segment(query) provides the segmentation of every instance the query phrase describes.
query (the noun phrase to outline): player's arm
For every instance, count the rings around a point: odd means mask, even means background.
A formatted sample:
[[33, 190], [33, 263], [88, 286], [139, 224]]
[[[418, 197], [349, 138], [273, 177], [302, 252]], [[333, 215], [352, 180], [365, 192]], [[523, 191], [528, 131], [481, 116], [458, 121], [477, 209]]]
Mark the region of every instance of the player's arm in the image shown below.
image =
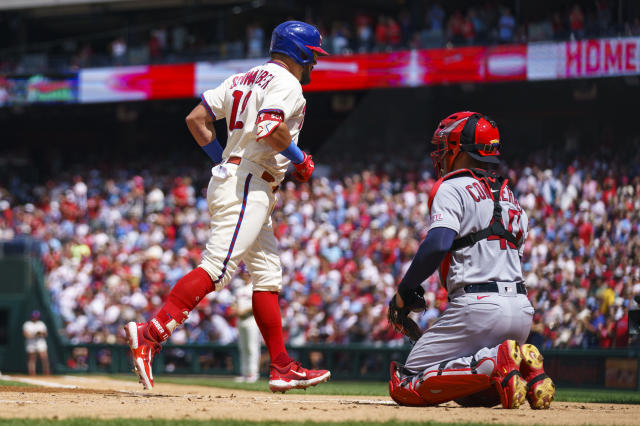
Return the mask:
[[307, 181], [313, 172], [314, 166], [312, 156], [307, 154], [298, 147], [291, 137], [290, 131], [284, 120], [284, 114], [280, 111], [262, 111], [258, 114], [256, 131], [257, 141], [261, 143], [266, 143], [275, 151], [283, 155], [291, 161], [296, 169], [294, 176], [299, 180], [303, 182]]
[[188, 128], [191, 134], [199, 145], [211, 159], [214, 163], [218, 163], [222, 161], [222, 154], [223, 150], [216, 136], [213, 117], [201, 101], [187, 116], [185, 120]]
[[[420, 246], [410, 266], [398, 287], [398, 292], [396, 296], [396, 303], [401, 306], [410, 299], [422, 282], [435, 272], [449, 250], [459, 231], [462, 218], [463, 206], [462, 199], [454, 187], [444, 184], [432, 194], [433, 202], [430, 209], [431, 223], [427, 236]], [[447, 278], [442, 276], [443, 281]]]
[[[292, 142], [292, 140], [288, 126], [283, 121], [279, 121], [276, 119], [268, 119], [261, 122], [259, 121], [259, 126], [264, 125], [265, 121], [270, 121], [272, 126], [276, 127], [272, 132], [261, 138], [259, 134], [258, 135], [258, 140], [269, 145], [273, 150], [279, 153], [287, 149]], [[261, 120], [259, 116], [258, 120]], [[258, 133], [260, 133], [259, 129]]]
[[400, 283], [398, 289], [396, 296], [396, 304], [400, 307], [404, 306], [404, 299], [409, 299], [416, 288], [432, 274], [435, 272], [447, 253], [450, 249], [456, 235], [456, 231], [445, 227], [439, 227], [429, 230], [427, 236], [420, 246], [409, 268]]

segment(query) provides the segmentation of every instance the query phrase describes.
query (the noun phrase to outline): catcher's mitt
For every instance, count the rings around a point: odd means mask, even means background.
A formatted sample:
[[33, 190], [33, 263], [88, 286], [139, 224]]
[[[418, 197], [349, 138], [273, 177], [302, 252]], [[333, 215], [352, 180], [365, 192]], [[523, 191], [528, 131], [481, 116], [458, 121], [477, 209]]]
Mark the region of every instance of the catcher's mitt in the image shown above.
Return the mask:
[[416, 322], [407, 316], [413, 311], [425, 311], [426, 305], [423, 294], [425, 293], [421, 286], [405, 294], [402, 298], [405, 303], [403, 307], [399, 308], [396, 303], [396, 298], [394, 294], [389, 303], [388, 316], [389, 323], [397, 330], [408, 337], [415, 342], [421, 337], [422, 331]]

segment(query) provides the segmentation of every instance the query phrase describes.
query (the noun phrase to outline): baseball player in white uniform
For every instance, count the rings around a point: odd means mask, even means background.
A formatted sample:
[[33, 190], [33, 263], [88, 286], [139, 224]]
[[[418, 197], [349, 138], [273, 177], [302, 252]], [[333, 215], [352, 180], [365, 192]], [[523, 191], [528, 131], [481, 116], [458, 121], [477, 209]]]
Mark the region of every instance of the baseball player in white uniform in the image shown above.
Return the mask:
[[41, 361], [44, 376], [50, 374], [48, 355], [48, 348], [46, 340], [47, 334], [47, 328], [45, 323], [40, 320], [40, 311], [34, 310], [31, 314], [31, 318], [23, 324], [23, 335], [25, 339], [25, 346], [28, 357], [28, 374], [32, 376], [36, 374], [36, 368], [37, 356], [39, 356]]
[[440, 122], [432, 141], [437, 147], [431, 155], [439, 178], [430, 195], [430, 225], [428, 233], [400, 284], [389, 309], [417, 310], [424, 306], [423, 290], [420, 284], [437, 269], [448, 293], [449, 305], [437, 322], [418, 339], [403, 366], [395, 363], [391, 365], [390, 395], [398, 404], [414, 406], [433, 405], [452, 400], [468, 406], [493, 405], [501, 403], [504, 408], [518, 408], [527, 398], [532, 409], [548, 408], [556, 392], [552, 380], [544, 373], [542, 357], [534, 346], [524, 344], [529, 334], [534, 310], [527, 297], [520, 262], [527, 233], [528, 218], [509, 187], [508, 180], [487, 169], [487, 165], [498, 162], [500, 140], [496, 123], [485, 115], [469, 112], [459, 112], [451, 115]]
[[241, 376], [236, 378], [236, 382], [245, 382], [252, 383], [257, 381], [259, 377], [260, 345], [260, 331], [253, 315], [252, 310], [252, 298], [253, 288], [252, 283], [248, 279], [247, 274], [244, 273], [237, 276], [231, 280], [231, 286], [235, 299], [232, 305], [232, 310], [237, 319], [238, 343], [240, 359], [240, 364]]
[[[211, 220], [211, 234], [200, 265], [176, 283], [162, 308], [149, 323], [128, 323], [125, 328], [133, 356], [135, 369], [146, 390], [153, 387], [152, 364], [153, 354], [160, 350], [160, 346], [206, 294], [226, 286], [241, 260], [245, 263], [253, 282], [252, 309], [271, 358], [269, 386], [271, 390], [284, 392], [294, 388], [306, 388], [328, 380], [331, 372], [324, 370], [308, 370], [289, 357], [284, 345], [278, 297], [282, 281], [281, 266], [270, 215], [276, 203], [275, 193], [291, 161], [295, 167], [294, 176], [301, 181], [308, 181], [314, 169], [312, 158], [296, 146], [303, 125], [306, 103], [301, 86], [308, 83], [318, 55], [328, 54], [321, 48], [321, 36], [314, 26], [298, 21], [287, 21], [274, 28], [271, 43], [271, 60], [244, 73], [232, 75], [217, 87], [201, 94], [201, 102], [185, 119], [192, 135], [216, 165], [213, 169], [207, 195]], [[213, 122], [226, 117], [228, 138], [224, 151], [217, 140]]]

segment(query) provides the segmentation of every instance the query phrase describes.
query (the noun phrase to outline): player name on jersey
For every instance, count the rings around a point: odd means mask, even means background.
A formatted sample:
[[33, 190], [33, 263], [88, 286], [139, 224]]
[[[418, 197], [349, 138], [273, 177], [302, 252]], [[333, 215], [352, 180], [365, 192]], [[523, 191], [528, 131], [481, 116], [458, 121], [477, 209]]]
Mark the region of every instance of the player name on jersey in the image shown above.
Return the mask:
[[[474, 184], [466, 185], [465, 188], [471, 196], [475, 202], [479, 202], [486, 199], [491, 199], [491, 195], [487, 187], [477, 182], [472, 183]], [[505, 187], [501, 193], [500, 198], [501, 201], [509, 202], [521, 210], [521, 207], [517, 199], [509, 187]]]
[[231, 86], [228, 88], [233, 89], [239, 86], [244, 86], [251, 87], [257, 85], [263, 89], [265, 89], [273, 79], [274, 77], [271, 73], [265, 70], [261, 69], [257, 69], [237, 76], [233, 78]]

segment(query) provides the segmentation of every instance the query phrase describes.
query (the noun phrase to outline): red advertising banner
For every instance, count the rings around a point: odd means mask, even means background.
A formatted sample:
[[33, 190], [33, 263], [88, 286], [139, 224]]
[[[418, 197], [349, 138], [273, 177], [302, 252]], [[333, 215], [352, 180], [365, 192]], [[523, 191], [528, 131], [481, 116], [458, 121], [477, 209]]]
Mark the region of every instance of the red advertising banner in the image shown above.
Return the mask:
[[195, 77], [195, 64], [182, 64], [178, 65], [157, 65], [126, 67], [102, 68], [82, 70], [79, 74], [79, 102], [104, 102], [128, 100], [141, 100], [179, 98], [188, 98], [193, 96]]
[[617, 76], [637, 74], [640, 72], [640, 38], [624, 38], [622, 39], [605, 39], [587, 40], [558, 43], [551, 43], [529, 44], [527, 54], [527, 76], [529, 80]]
[[305, 91], [320, 91], [353, 90], [376, 88], [417, 86], [449, 83], [526, 80], [526, 44], [494, 47], [470, 47], [450, 49], [436, 49], [387, 53], [328, 57], [322, 58], [314, 69], [311, 84], [305, 87]]

